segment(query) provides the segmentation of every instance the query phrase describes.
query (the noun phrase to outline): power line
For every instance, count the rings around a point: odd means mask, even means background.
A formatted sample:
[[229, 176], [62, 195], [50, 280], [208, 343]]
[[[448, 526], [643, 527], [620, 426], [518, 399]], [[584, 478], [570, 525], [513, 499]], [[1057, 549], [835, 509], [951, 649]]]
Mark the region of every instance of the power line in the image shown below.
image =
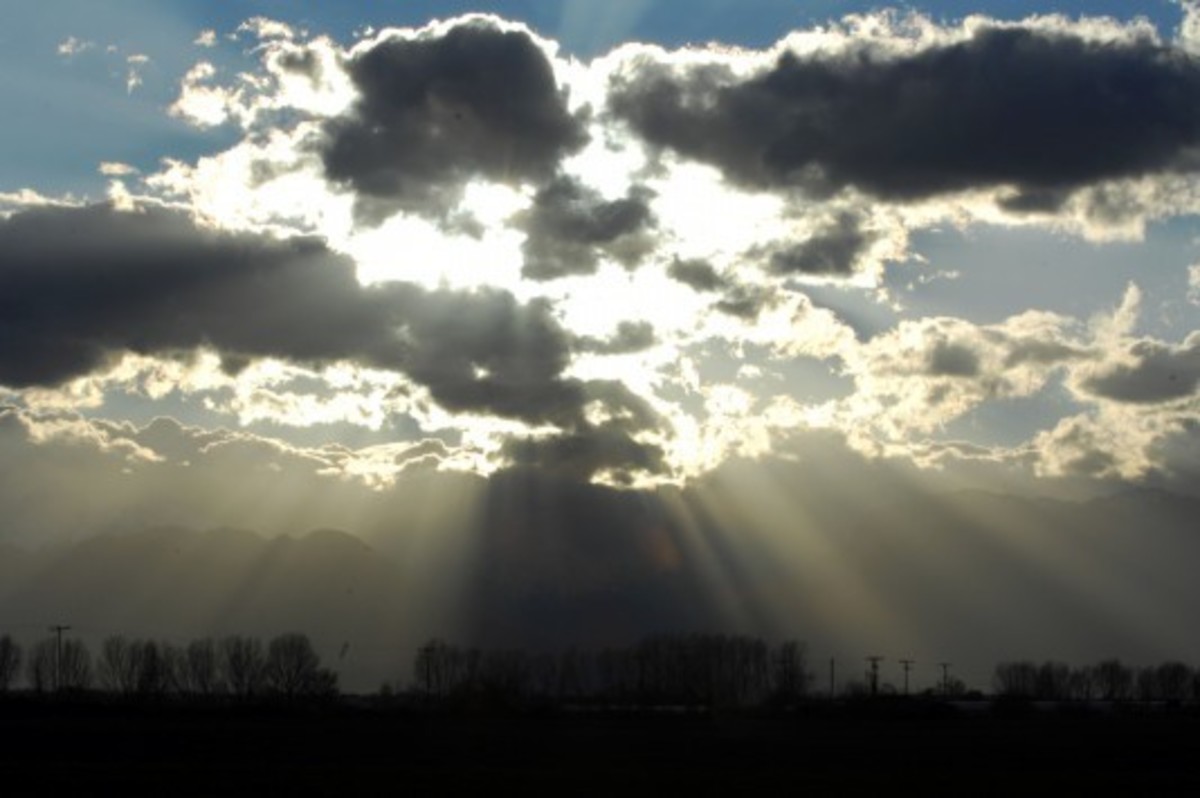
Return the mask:
[[944, 696], [949, 696], [949, 669], [952, 663], [946, 662], [940, 662], [938, 664], [942, 671], [942, 691]]
[[873, 655], [866, 658], [870, 666], [869, 672], [870, 690], [872, 696], [878, 695], [878, 681], [879, 665], [885, 658], [877, 655]]
[[909, 675], [911, 668], [915, 661], [910, 659], [900, 659], [899, 661], [902, 666], [904, 674], [904, 695], [909, 695]]

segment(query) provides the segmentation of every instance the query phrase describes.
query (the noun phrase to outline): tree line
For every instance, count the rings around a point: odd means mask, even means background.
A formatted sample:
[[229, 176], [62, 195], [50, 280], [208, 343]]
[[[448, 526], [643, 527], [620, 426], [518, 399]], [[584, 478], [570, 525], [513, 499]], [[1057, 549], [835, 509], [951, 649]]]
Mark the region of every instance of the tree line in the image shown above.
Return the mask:
[[1200, 671], [1182, 662], [1172, 661], [1144, 667], [1126, 665], [1117, 659], [1106, 659], [1091, 665], [1076, 667], [1060, 662], [1009, 661], [997, 664], [993, 676], [993, 692], [995, 696], [1016, 699], [1058, 701], [1127, 701], [1132, 700], [1173, 702], [1200, 701]]
[[[556, 653], [465, 647], [434, 638], [415, 650], [411, 679], [386, 683], [379, 692], [387, 698], [402, 695], [422, 702], [447, 705], [595, 704], [641, 706], [748, 707], [792, 704], [814, 697], [816, 680], [805, 643], [793, 640], [771, 645], [756, 637], [715, 634], [657, 634], [628, 645], [593, 650], [571, 647]], [[339, 694], [337, 672], [323, 665], [307, 635], [292, 631], [267, 640], [239, 635], [194, 639], [185, 645], [114, 635], [103, 640], [94, 655], [79, 638], [46, 637], [25, 650], [8, 635], [0, 636], [0, 694], [23, 683], [35, 693], [96, 690], [123, 697], [145, 699], [171, 696], [246, 699], [327, 699]], [[1110, 658], [1090, 665], [1072, 666], [1062, 662], [1004, 661], [995, 666], [991, 685], [993, 697], [1019, 700], [1200, 702], [1200, 670], [1176, 660], [1139, 668]], [[846, 679], [833, 692], [846, 698], [873, 695], [865, 680]], [[946, 678], [926, 694], [948, 698], [966, 694], [965, 686], [957, 679]], [[878, 693], [898, 692], [887, 683]]]
[[419, 696], [442, 702], [511, 702], [540, 701], [561, 704], [601, 702], [623, 704], [660, 705], [749, 706], [799, 700], [809, 695], [812, 683], [805, 644], [793, 640], [771, 647], [760, 639], [734, 635], [659, 635], [649, 636], [630, 646], [590, 650], [572, 647], [558, 653], [532, 653], [519, 650], [485, 650], [459, 647], [434, 638], [417, 650], [413, 666], [414, 688]]
[[285, 633], [271, 639], [265, 646], [259, 638], [238, 635], [193, 640], [184, 646], [148, 639], [131, 639], [118, 635], [105, 638], [94, 656], [81, 639], [44, 638], [25, 651], [8, 634], [0, 638], [0, 693], [11, 689], [23, 673], [27, 686], [37, 693], [99, 689], [122, 697], [155, 698], [169, 695], [210, 697], [227, 696], [236, 698], [279, 697], [287, 699], [325, 697], [337, 695], [337, 673], [323, 666], [308, 637], [301, 633]]

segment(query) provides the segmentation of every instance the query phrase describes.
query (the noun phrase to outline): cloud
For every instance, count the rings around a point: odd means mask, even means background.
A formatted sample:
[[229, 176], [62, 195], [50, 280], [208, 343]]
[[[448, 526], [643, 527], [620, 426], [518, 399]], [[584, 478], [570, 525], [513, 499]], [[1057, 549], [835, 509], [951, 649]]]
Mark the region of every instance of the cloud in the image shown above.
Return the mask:
[[771, 253], [769, 262], [772, 270], [779, 274], [790, 274], [848, 276], [858, 270], [861, 259], [874, 239], [874, 235], [864, 230], [861, 225], [861, 220], [849, 213], [843, 213], [830, 223], [819, 228], [808, 238], [798, 243], [779, 248]]
[[212, 29], [203, 29], [196, 37], [193, 42], [195, 46], [203, 48], [211, 48], [216, 47], [218, 41], [216, 31]]
[[144, 80], [143, 76], [143, 72], [146, 67], [151, 61], [150, 57], [144, 54], [133, 54], [126, 57], [127, 70], [126, 85], [127, 93], [131, 93], [143, 84]]
[[260, 40], [291, 40], [297, 37], [297, 31], [290, 25], [284, 22], [261, 16], [256, 16], [240, 24], [237, 29], [237, 34], [248, 33]]
[[1168, 402], [1193, 395], [1200, 384], [1200, 332], [1194, 332], [1180, 345], [1176, 346], [1149, 339], [1139, 340], [1130, 344], [1124, 351], [1110, 352], [1106, 360], [1081, 372], [1076, 384], [1079, 390], [1096, 397], [1116, 401], [1142, 404]]
[[435, 400], [451, 411], [475, 411], [522, 419], [568, 423], [577, 419], [583, 396], [579, 384], [561, 376], [570, 356], [570, 338], [540, 301], [521, 306], [509, 293], [494, 289], [473, 291], [425, 290], [406, 282], [360, 287], [350, 263], [313, 239], [275, 240], [257, 235], [223, 233], [199, 227], [183, 215], [156, 209], [125, 213], [103, 205], [76, 209], [38, 209], [16, 214], [0, 222], [0, 381], [10, 387], [47, 386], [109, 367], [124, 352], [161, 355], [209, 346], [228, 358], [269, 357], [316, 364], [346, 360], [403, 373], [428, 389]]
[[1200, 264], [1195, 264], [1188, 267], [1187, 281], [1187, 299], [1190, 304], [1200, 306]]
[[602, 471], [611, 483], [631, 484], [636, 473], [661, 474], [667, 471], [663, 450], [658, 445], [636, 441], [619, 425], [604, 424], [596, 426], [585, 426], [572, 433], [535, 438], [512, 438], [505, 443], [503, 452], [515, 466], [537, 468], [564, 478], [587, 482]]
[[71, 58], [96, 47], [95, 42], [80, 39], [74, 36], [70, 36], [57, 46], [56, 51], [59, 55], [67, 58]]
[[872, 439], [906, 441], [928, 434], [988, 401], [1032, 396], [1045, 387], [1053, 376], [1065, 373], [1072, 366], [1095, 358], [1094, 350], [1077, 323], [1068, 318], [1044, 312], [1030, 311], [991, 325], [979, 325], [960, 318], [934, 317], [905, 321], [862, 344], [843, 344], [840, 350], [845, 363], [845, 373], [855, 379], [856, 392], [840, 402], [838, 426], [854, 433], [862, 443]]
[[668, 268], [668, 275], [673, 279], [690, 287], [699, 292], [712, 292], [717, 291], [725, 287], [727, 283], [709, 262], [697, 259], [683, 260], [676, 258]]
[[604, 254], [628, 267], [635, 266], [655, 245], [648, 232], [654, 221], [646, 191], [633, 188], [625, 198], [610, 201], [573, 178], [562, 177], [541, 188], [535, 196], [531, 208], [519, 214], [516, 224], [528, 234], [522, 249], [524, 257], [523, 275], [530, 279], [547, 280], [569, 275], [592, 274], [597, 270], [599, 255]]
[[673, 61], [669, 56], [643, 53], [613, 78], [608, 109], [651, 144], [718, 167], [737, 184], [762, 189], [798, 188], [819, 197], [851, 188], [898, 204], [950, 193], [1002, 187], [1011, 190], [1010, 211], [1055, 210], [1072, 191], [1104, 181], [1158, 173], [1191, 172], [1198, 166], [1193, 152], [1200, 141], [1200, 113], [1188, 100], [1200, 87], [1200, 67], [1188, 56], [1138, 29], [1107, 40], [1088, 35], [1087, 25], [1054, 20], [1009, 26], [974, 17], [961, 31], [942, 30], [923, 43], [894, 34], [886, 43], [864, 37], [840, 48], [781, 49], [773, 64], [743, 76], [718, 58]]
[[189, 69], [182, 80], [180, 95], [169, 109], [169, 113], [203, 127], [215, 127], [236, 116], [239, 104], [239, 94], [236, 90], [210, 85], [216, 74], [216, 68], [210, 62], [200, 62]]
[[562, 158], [583, 146], [587, 139], [582, 121], [568, 112], [565, 91], [558, 83], [547, 51], [526, 31], [486, 17], [473, 17], [417, 32], [389, 32], [352, 50], [346, 66], [359, 96], [349, 114], [327, 121], [321, 154], [328, 179], [357, 193], [363, 213], [370, 206], [442, 218], [455, 208], [464, 184], [475, 178], [504, 183], [541, 182], [553, 177]]
[[731, 287], [722, 298], [713, 305], [715, 309], [724, 314], [748, 321], [754, 321], [771, 302], [773, 296], [769, 289], [759, 287], [738, 285]]
[[599, 354], [626, 354], [639, 352], [654, 346], [657, 342], [653, 325], [646, 321], [626, 321], [619, 323], [614, 334], [606, 339], [584, 336], [578, 339], [575, 346], [577, 350]]
[[122, 162], [114, 162], [104, 161], [99, 165], [98, 170], [101, 175], [113, 177], [126, 177], [136, 175], [140, 173], [136, 167]]

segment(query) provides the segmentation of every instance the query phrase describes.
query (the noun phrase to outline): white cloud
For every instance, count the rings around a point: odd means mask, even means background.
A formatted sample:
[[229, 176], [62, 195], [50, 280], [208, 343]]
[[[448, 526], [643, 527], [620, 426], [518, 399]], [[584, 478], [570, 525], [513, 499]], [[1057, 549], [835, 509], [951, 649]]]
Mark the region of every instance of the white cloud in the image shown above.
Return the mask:
[[126, 57], [127, 70], [126, 77], [126, 87], [127, 93], [131, 93], [143, 84], [143, 72], [151, 60], [150, 57], [144, 54], [132, 54]]
[[281, 39], [291, 40], [297, 37], [297, 31], [291, 26], [284, 22], [260, 16], [256, 16], [242, 23], [237, 29], [237, 33], [249, 33], [261, 40]]
[[235, 89], [211, 85], [216, 73], [216, 67], [208, 62], [200, 62], [188, 70], [183, 79], [179, 98], [169, 108], [170, 114], [184, 119], [200, 127], [216, 127], [237, 116], [243, 107], [241, 100], [244, 92]]
[[203, 29], [193, 41], [194, 46], [205, 48], [214, 48], [217, 44], [217, 35], [215, 30], [211, 29]]
[[126, 163], [120, 162], [106, 161], [100, 163], [98, 170], [101, 175], [112, 177], [127, 177], [136, 175], [141, 172], [135, 167]]
[[84, 40], [74, 36], [70, 36], [57, 46], [56, 51], [59, 55], [68, 58], [72, 58], [96, 47], [96, 43], [92, 41]]

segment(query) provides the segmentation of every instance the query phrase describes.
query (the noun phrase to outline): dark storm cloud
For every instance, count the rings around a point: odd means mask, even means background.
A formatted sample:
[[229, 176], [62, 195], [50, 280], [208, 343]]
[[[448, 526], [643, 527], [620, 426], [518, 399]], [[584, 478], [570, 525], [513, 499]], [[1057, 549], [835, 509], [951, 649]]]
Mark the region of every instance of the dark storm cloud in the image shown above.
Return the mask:
[[618, 483], [631, 483], [634, 473], [662, 474], [667, 470], [663, 451], [660, 446], [640, 442], [632, 438], [621, 425], [603, 424], [594, 426], [586, 425], [570, 433], [538, 439], [511, 439], [505, 444], [504, 452], [516, 466], [530, 466], [583, 481], [589, 480], [598, 473], [604, 471]]
[[773, 271], [780, 274], [797, 274], [847, 276], [855, 272], [860, 259], [873, 240], [873, 236], [862, 229], [859, 219], [851, 214], [842, 214], [836, 220], [820, 229], [806, 240], [773, 252], [770, 258], [770, 264]]
[[1192, 57], [1144, 37], [1135, 41], [1099, 43], [1065, 32], [983, 27], [969, 40], [898, 57], [879, 55], [862, 46], [844, 57], [782, 55], [770, 70], [740, 81], [716, 65], [679, 73], [662, 64], [645, 63], [612, 84], [609, 108], [649, 142], [721, 168], [729, 179], [754, 187], [799, 187], [820, 195], [851, 187], [891, 200], [904, 201], [978, 187], [1011, 186], [1019, 192], [1011, 202], [1023, 210], [1054, 208], [1064, 193], [1097, 181], [1168, 171], [1190, 171], [1198, 165], [1193, 151], [1200, 142], [1200, 65]]
[[663, 474], [669, 471], [662, 447], [634, 439], [637, 433], [662, 430], [667, 423], [647, 401], [632, 392], [621, 382], [610, 380], [593, 380], [585, 384], [587, 401], [602, 408], [607, 417], [600, 421], [581, 424], [564, 433], [540, 437], [514, 438], [506, 442], [503, 452], [513, 466], [535, 468], [581, 481], [587, 481], [601, 472], [606, 472], [611, 479], [620, 483], [631, 483], [635, 474]]
[[327, 123], [321, 154], [328, 179], [357, 191], [361, 200], [374, 200], [385, 207], [442, 218], [454, 208], [462, 185], [476, 176], [497, 181], [543, 181], [553, 176], [562, 157], [580, 148], [587, 141], [582, 122], [567, 111], [565, 93], [558, 87], [549, 59], [526, 32], [502, 30], [488, 21], [478, 19], [458, 24], [441, 35], [411, 39], [388, 37], [353, 57], [346, 66], [360, 97], [348, 114]]
[[677, 281], [690, 287], [696, 291], [706, 293], [722, 292], [721, 298], [712, 305], [714, 309], [723, 314], [747, 321], [754, 321], [771, 300], [771, 292], [761, 288], [739, 284], [718, 273], [711, 264], [703, 260], [684, 260], [676, 259], [668, 269], [668, 276]]
[[615, 332], [611, 337], [604, 339], [587, 336], [577, 339], [576, 350], [603, 354], [627, 354], [642, 351], [651, 347], [657, 343], [653, 325], [645, 321], [638, 322], [624, 321], [619, 323]]
[[547, 280], [570, 275], [595, 273], [599, 254], [605, 253], [628, 267], [634, 266], [653, 247], [645, 233], [653, 224], [648, 192], [633, 187], [625, 198], [607, 201], [595, 191], [572, 178], [562, 177], [539, 190], [530, 209], [518, 215], [516, 222], [528, 234], [523, 249], [524, 258], [523, 275], [532, 279]]
[[15, 387], [55, 385], [101, 368], [121, 353], [168, 354], [208, 346], [233, 363], [267, 355], [316, 365], [345, 359], [403, 373], [428, 389], [436, 401], [452, 411], [472, 411], [567, 425], [577, 423], [586, 397], [582, 383], [561, 376], [570, 359], [571, 339], [544, 303], [519, 304], [509, 293], [491, 288], [477, 291], [430, 290], [399, 282], [364, 288], [356, 280], [352, 264], [313, 239], [276, 240], [254, 235], [221, 233], [199, 227], [182, 215], [159, 210], [120, 212], [105, 205], [82, 208], [30, 210], [0, 221], [0, 384]]
[[770, 292], [762, 289], [746, 286], [734, 286], [713, 306], [716, 310], [727, 315], [748, 321], [754, 321], [771, 300]]
[[1192, 395], [1200, 384], [1200, 334], [1193, 333], [1179, 348], [1156, 341], [1139, 341], [1129, 349], [1130, 360], [1117, 363], [1089, 374], [1081, 381], [1080, 388], [1093, 395], [1121, 402], [1149, 404], [1171, 401]]
[[668, 276], [675, 280], [688, 286], [699, 292], [714, 292], [726, 287], [727, 283], [716, 271], [709, 262], [701, 260], [684, 260], [676, 259], [668, 269]]

